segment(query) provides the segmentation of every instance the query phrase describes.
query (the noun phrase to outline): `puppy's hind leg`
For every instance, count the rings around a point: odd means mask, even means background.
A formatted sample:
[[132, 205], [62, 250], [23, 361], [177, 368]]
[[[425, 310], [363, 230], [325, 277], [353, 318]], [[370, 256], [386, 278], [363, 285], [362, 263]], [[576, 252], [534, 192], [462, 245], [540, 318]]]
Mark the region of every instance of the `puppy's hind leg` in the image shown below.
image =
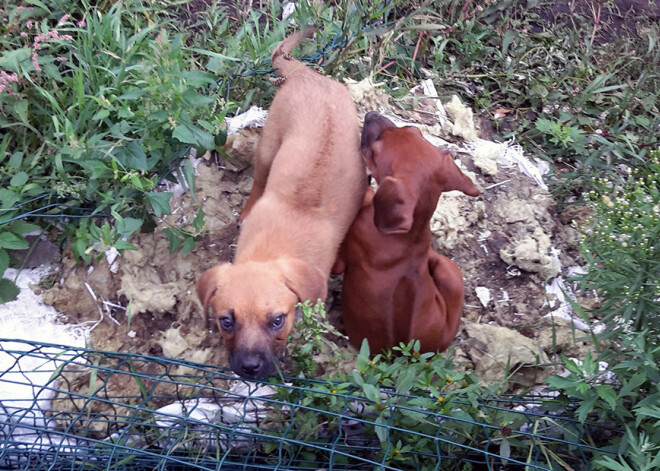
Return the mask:
[[430, 247], [428, 264], [430, 272], [439, 294], [443, 297], [446, 309], [446, 322], [442, 334], [442, 339], [440, 343], [444, 346], [443, 350], [447, 348], [454, 339], [460, 326], [460, 321], [464, 300], [464, 282], [462, 273], [456, 264], [448, 258], [437, 253]]
[[243, 222], [254, 205], [263, 194], [271, 167], [274, 159], [281, 145], [281, 139], [278, 133], [273, 131], [267, 126], [266, 126], [257, 146], [253, 177], [253, 185], [248, 200], [241, 213], [238, 220], [239, 225]]

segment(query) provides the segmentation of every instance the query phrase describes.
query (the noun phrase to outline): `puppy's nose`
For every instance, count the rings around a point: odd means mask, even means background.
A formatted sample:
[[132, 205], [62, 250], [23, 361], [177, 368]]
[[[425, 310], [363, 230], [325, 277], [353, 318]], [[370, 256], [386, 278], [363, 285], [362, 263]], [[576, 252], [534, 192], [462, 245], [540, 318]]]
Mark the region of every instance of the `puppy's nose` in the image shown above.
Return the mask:
[[263, 365], [263, 361], [261, 355], [253, 353], [254, 354], [249, 354], [244, 357], [242, 363], [242, 368], [245, 372], [249, 374], [253, 374], [257, 372]]
[[263, 353], [257, 352], [246, 352], [245, 354], [241, 355], [239, 361], [235, 363], [234, 371], [242, 377], [249, 379], [262, 379], [268, 376], [272, 373], [271, 369], [266, 362], [266, 357]]

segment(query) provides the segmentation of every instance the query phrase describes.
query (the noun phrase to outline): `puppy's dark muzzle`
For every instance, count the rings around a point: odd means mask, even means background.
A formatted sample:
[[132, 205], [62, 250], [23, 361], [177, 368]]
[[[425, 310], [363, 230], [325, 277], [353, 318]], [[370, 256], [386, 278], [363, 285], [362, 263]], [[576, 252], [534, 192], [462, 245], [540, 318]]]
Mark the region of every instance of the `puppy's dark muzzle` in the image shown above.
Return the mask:
[[264, 379], [275, 373], [275, 365], [276, 359], [268, 352], [258, 351], [236, 350], [229, 360], [230, 366], [235, 373], [240, 376], [247, 379]]

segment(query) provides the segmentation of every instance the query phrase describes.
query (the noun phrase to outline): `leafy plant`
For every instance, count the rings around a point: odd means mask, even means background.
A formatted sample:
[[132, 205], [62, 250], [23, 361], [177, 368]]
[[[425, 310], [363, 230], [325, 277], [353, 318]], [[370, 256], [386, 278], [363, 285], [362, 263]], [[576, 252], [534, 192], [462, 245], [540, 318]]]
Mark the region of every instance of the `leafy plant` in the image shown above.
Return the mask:
[[594, 312], [612, 327], [610, 334], [618, 336], [618, 330], [629, 324], [637, 331], [648, 329], [651, 334], [659, 335], [660, 307], [657, 301], [660, 290], [660, 205], [660, 151], [654, 151], [647, 162], [620, 179], [598, 179], [593, 184], [599, 189], [588, 194], [594, 209], [594, 216], [585, 228], [581, 247], [586, 263], [586, 273], [578, 278], [582, 287], [595, 290], [602, 298], [602, 305]]
[[[145, 14], [140, 2], [116, 3], [108, 8], [83, 4], [78, 17], [60, 13], [57, 2], [38, 2], [29, 7], [11, 3], [2, 7], [9, 21], [0, 31], [0, 128], [4, 131], [0, 146], [0, 230], [9, 239], [14, 232], [1, 228], [7, 222], [23, 217], [60, 217], [65, 223], [63, 237], [73, 237], [73, 251], [79, 260], [91, 261], [91, 251], [112, 246], [120, 250], [133, 248], [125, 240], [145, 222], [150, 226], [152, 217], [169, 214], [169, 193], [156, 191], [159, 180], [169, 174], [191, 145], [201, 150], [214, 149], [224, 136], [224, 115], [230, 107], [219, 96], [206, 93], [209, 86], [215, 83], [215, 76], [199, 69], [185, 51], [183, 35], [169, 33], [170, 19]], [[12, 247], [8, 239], [5, 249]]]
[[25, 250], [29, 248], [29, 243], [22, 235], [32, 232], [39, 229], [39, 226], [34, 225], [21, 220], [17, 220], [12, 223], [5, 226], [0, 226], [0, 303], [2, 303], [16, 299], [19, 292], [18, 288], [14, 282], [3, 277], [4, 274], [10, 263], [10, 252], [14, 250]]
[[[323, 352], [335, 354], [340, 350], [331, 338], [347, 338], [328, 322], [323, 302], [319, 300], [313, 305], [308, 301], [298, 304], [296, 308], [300, 310], [300, 319], [296, 324], [293, 332], [287, 342], [287, 352], [286, 357], [292, 364], [292, 374], [297, 376], [316, 377], [317, 363], [315, 356]], [[331, 355], [331, 363], [336, 366], [340, 360], [339, 356]]]

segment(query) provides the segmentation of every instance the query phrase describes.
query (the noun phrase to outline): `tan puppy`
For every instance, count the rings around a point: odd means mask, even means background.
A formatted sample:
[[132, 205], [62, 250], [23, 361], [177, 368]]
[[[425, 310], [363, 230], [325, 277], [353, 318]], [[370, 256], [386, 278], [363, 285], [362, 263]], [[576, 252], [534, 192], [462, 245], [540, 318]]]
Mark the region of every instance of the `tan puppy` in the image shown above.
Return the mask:
[[264, 378], [275, 372], [275, 361], [282, 352], [295, 320], [295, 304], [301, 301], [325, 299], [327, 294], [327, 279], [341, 243], [359, 208], [366, 186], [366, 174], [359, 146], [360, 139], [357, 113], [351, 97], [344, 86], [307, 68], [288, 54], [310, 30], [289, 36], [272, 53], [272, 64], [284, 81], [273, 102], [257, 149], [252, 192], [241, 215], [242, 224], [234, 264], [221, 264], [205, 272], [197, 283], [197, 293], [205, 312], [212, 307], [229, 353], [230, 367], [238, 374], [247, 378]]
[[369, 168], [379, 185], [377, 192], [367, 189], [361, 209], [347, 236], [334, 269], [335, 273], [344, 272], [342, 295], [342, 319], [350, 340], [357, 348], [366, 337], [373, 353], [419, 338], [422, 351], [444, 351], [454, 338], [459, 327], [464, 295], [464, 284], [461, 272], [454, 262], [432, 250], [429, 222], [443, 191], [458, 190], [470, 196], [477, 196], [479, 191], [469, 178], [462, 174], [450, 155], [427, 142], [416, 127], [397, 128], [391, 121], [373, 112], [366, 114], [362, 137], [362, 150]]

